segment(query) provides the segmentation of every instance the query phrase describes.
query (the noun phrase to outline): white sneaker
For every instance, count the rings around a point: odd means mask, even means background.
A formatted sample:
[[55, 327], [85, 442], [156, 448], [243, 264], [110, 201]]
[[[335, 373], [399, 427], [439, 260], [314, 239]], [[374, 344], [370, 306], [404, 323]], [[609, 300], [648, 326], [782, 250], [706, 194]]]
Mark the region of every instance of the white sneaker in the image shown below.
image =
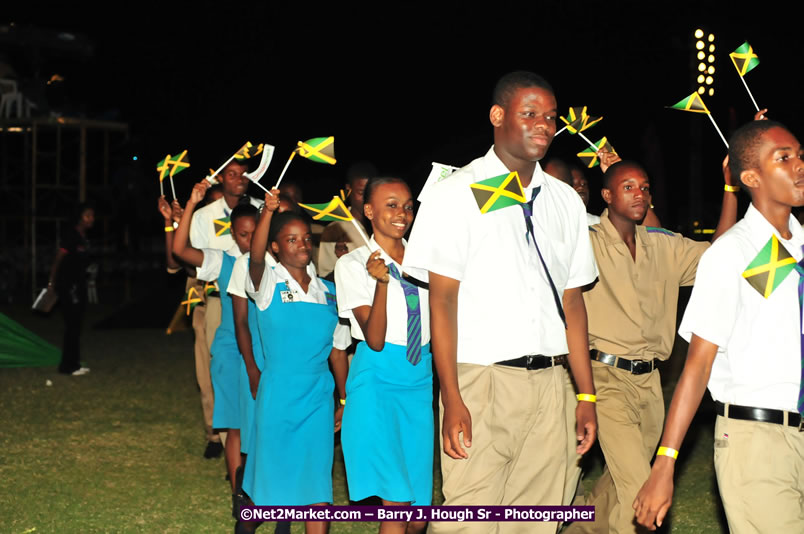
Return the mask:
[[84, 375], [90, 372], [90, 368], [84, 367], [82, 367], [77, 370], [71, 373], [72, 376], [79, 376]]

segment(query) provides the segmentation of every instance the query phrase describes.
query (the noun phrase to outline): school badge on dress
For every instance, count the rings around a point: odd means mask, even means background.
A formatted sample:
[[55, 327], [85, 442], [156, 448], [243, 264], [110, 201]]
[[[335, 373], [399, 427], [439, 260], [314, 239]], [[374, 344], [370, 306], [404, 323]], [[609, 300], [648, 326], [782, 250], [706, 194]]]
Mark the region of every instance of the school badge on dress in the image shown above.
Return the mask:
[[742, 275], [751, 286], [755, 289], [765, 298], [769, 298], [772, 293], [795, 268], [797, 263], [795, 259], [784, 247], [779, 241], [775, 234], [770, 239], [746, 268]]

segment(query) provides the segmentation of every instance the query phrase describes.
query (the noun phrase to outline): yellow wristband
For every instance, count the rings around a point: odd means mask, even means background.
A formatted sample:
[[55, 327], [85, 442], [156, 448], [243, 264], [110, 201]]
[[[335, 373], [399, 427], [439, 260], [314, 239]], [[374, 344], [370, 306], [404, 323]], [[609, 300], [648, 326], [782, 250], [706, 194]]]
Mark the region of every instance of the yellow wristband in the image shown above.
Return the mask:
[[678, 451], [674, 449], [668, 447], [660, 446], [657, 452], [657, 456], [667, 456], [677, 460], [678, 455]]
[[740, 190], [740, 186], [734, 186], [726, 184], [724, 186], [724, 191], [734, 193], [738, 192]]
[[172, 232], [176, 229], [172, 226], [166, 226], [165, 229], [165, 233]]
[[346, 402], [346, 399], [341, 398], [340, 400], [340, 404], [343, 406], [345, 406]]
[[593, 403], [596, 403], [596, 395], [592, 394], [577, 394], [576, 397], [578, 401], [585, 401]]

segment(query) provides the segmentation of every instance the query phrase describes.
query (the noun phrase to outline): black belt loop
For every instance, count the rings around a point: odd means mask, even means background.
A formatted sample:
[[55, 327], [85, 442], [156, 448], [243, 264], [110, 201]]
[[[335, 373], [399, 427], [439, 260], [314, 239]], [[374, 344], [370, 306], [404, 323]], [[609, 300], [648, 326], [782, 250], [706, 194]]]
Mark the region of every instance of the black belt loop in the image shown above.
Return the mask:
[[560, 355], [552, 357], [540, 355], [528, 355], [522, 357], [503, 361], [495, 362], [495, 365], [501, 365], [510, 367], [523, 368], [529, 370], [539, 370], [551, 367], [559, 366], [563, 366], [567, 364], [567, 355]]
[[593, 360], [598, 361], [606, 365], [612, 366], [629, 372], [635, 375], [647, 374], [656, 369], [657, 360], [631, 360], [614, 355], [598, 351], [594, 349], [590, 351], [590, 356]]
[[799, 432], [804, 431], [804, 425], [800, 414], [796, 412], [792, 412], [781, 410], [750, 407], [732, 404], [725, 404], [715, 400], [716, 413], [726, 418], [751, 421], [778, 424], [798, 428]]

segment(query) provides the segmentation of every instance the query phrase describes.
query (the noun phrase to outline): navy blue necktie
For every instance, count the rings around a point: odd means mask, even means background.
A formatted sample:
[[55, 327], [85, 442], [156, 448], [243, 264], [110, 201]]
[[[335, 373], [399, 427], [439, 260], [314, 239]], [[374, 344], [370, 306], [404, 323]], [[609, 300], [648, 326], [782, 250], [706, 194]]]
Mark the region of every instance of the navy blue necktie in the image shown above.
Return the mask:
[[541, 253], [534, 234], [534, 229], [532, 220], [533, 210], [533, 204], [535, 199], [540, 192], [541, 186], [538, 186], [533, 189], [531, 199], [526, 203], [521, 204], [527, 228], [526, 237], [528, 241], [532, 240], [537, 252], [550, 286], [558, 313], [566, 329], [567, 326], [566, 319], [558, 292]]

